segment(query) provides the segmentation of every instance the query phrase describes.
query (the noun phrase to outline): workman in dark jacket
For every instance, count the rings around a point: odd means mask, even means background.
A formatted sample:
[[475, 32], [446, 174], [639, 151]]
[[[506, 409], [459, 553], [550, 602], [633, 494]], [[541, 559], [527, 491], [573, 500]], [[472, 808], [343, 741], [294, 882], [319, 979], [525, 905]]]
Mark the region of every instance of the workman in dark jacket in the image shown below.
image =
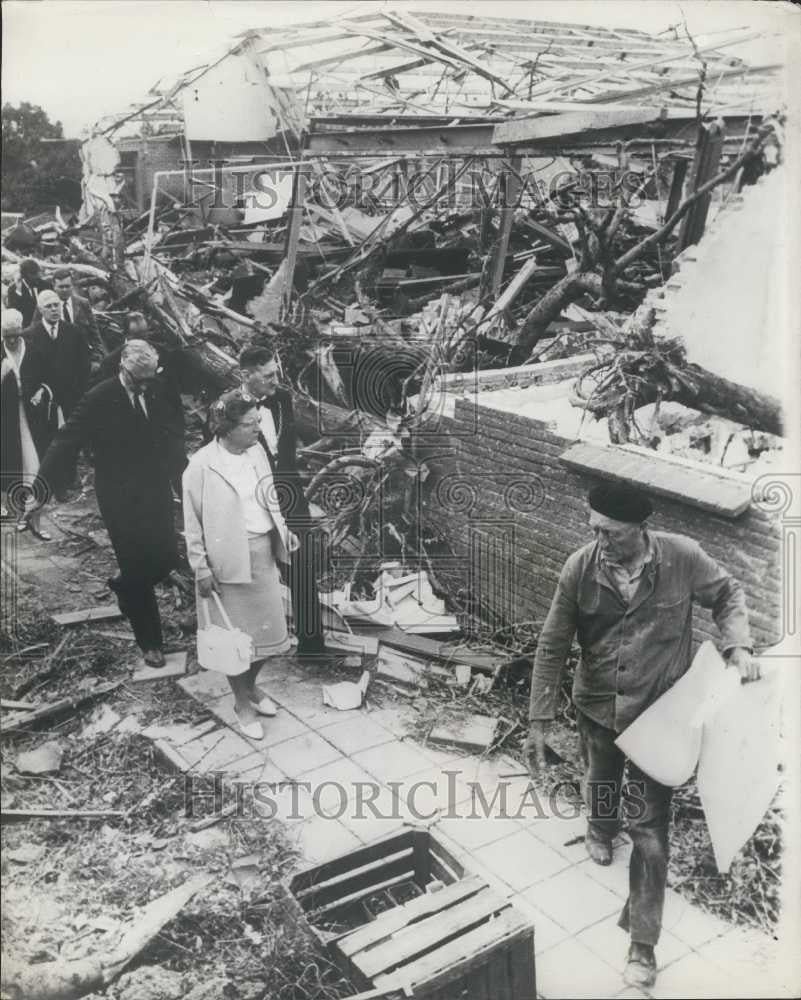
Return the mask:
[[[575, 635], [582, 651], [575, 675], [573, 693], [586, 773], [588, 824], [586, 843], [591, 860], [600, 865], [612, 864], [612, 841], [619, 828], [624, 756], [614, 740], [689, 669], [691, 659], [693, 602], [710, 609], [721, 636], [722, 654], [746, 682], [759, 678], [758, 662], [754, 660], [743, 588], [694, 541], [678, 534], [649, 531], [645, 523], [653, 509], [648, 497], [624, 486], [600, 485], [590, 491], [590, 525], [597, 539], [572, 554], [564, 565], [538, 643], [531, 688], [530, 729], [526, 751], [532, 773], [543, 773], [547, 722], [555, 717], [564, 665]], [[626, 984], [642, 988], [653, 985], [657, 973], [654, 949], [660, 934], [667, 873], [671, 789], [659, 784], [629, 761], [629, 785], [640, 793], [636, 806], [625, 811], [633, 847], [630, 865], [629, 894], [619, 925], [630, 933], [631, 941], [624, 977]]]

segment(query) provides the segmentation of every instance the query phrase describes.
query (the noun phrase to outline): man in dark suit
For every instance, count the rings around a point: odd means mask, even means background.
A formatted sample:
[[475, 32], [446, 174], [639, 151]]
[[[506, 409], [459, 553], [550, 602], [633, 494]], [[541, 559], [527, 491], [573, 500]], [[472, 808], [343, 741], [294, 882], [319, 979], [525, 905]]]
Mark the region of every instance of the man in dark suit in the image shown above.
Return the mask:
[[128, 617], [147, 664], [157, 667], [164, 666], [162, 630], [154, 586], [177, 567], [178, 555], [170, 480], [176, 473], [176, 464], [186, 462], [185, 455], [177, 455], [171, 427], [171, 409], [155, 381], [159, 359], [152, 346], [142, 341], [130, 341], [122, 352], [120, 374], [99, 384], [85, 395], [46, 453], [38, 473], [45, 487], [57, 492], [72, 476], [80, 449], [85, 446], [91, 454], [95, 472], [95, 488], [98, 504], [113, 546], [121, 574], [108, 582], [117, 596], [121, 612]]
[[80, 295], [74, 290], [70, 269], [64, 268], [55, 272], [53, 276], [53, 289], [61, 301], [61, 319], [77, 328], [83, 335], [88, 345], [92, 345], [98, 341], [98, 335], [97, 326], [93, 311], [88, 299]]
[[54, 404], [61, 412], [60, 424], [69, 417], [87, 389], [90, 370], [90, 359], [88, 346], [83, 336], [76, 327], [62, 319], [62, 301], [53, 290], [41, 291], [36, 302], [41, 317], [25, 330], [23, 335], [43, 359], [46, 366], [46, 380], [54, 395]]
[[48, 286], [41, 277], [37, 261], [30, 259], [24, 259], [19, 266], [19, 276], [16, 282], [8, 290], [7, 302], [8, 308], [15, 309], [21, 313], [23, 318], [23, 326], [27, 327], [32, 323], [36, 309], [38, 294]]
[[243, 349], [238, 360], [245, 389], [258, 400], [261, 429], [259, 440], [266, 453], [272, 468], [280, 505], [288, 526], [299, 538], [301, 547], [292, 554], [289, 572], [299, 656], [316, 656], [325, 654], [321, 612], [316, 579], [322, 564], [322, 540], [313, 523], [297, 466], [295, 427], [291, 391], [278, 385], [279, 365], [273, 352], [263, 347], [254, 346]]

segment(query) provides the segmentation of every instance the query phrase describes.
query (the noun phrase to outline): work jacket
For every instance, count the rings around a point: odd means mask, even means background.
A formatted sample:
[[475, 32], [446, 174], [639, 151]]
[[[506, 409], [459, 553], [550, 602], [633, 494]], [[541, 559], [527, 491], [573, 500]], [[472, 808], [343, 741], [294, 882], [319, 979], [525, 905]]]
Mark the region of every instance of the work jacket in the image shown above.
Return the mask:
[[[183, 475], [183, 501], [185, 536], [188, 560], [198, 579], [212, 575], [221, 583], [238, 584], [252, 582], [248, 536], [241, 499], [234, 486], [228, 479], [219, 457], [221, 445], [215, 439], [193, 455]], [[274, 521], [277, 536], [276, 557], [280, 562], [288, 563], [288, 530], [280, 509], [269, 463], [261, 447], [255, 444], [248, 452], [259, 476], [257, 496]]]
[[538, 642], [531, 687], [530, 720], [554, 719], [563, 670], [575, 635], [582, 653], [573, 684], [573, 701], [580, 711], [605, 727], [620, 732], [679, 679], [687, 670], [691, 662], [693, 600], [710, 609], [722, 637], [721, 648], [752, 647], [743, 587], [692, 540], [674, 533], [650, 532], [651, 555], [629, 603], [624, 600], [602, 560], [598, 543], [592, 542], [571, 555], [565, 563]]

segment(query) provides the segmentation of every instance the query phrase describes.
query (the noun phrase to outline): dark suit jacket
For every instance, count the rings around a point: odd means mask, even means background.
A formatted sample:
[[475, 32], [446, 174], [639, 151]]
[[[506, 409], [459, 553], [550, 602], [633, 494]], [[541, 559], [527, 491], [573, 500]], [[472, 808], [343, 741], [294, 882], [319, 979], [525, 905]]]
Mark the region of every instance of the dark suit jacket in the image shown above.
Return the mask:
[[175, 457], [171, 407], [156, 386], [146, 397], [149, 419], [143, 424], [137, 416], [119, 379], [113, 378], [100, 383], [84, 396], [67, 422], [60, 430], [41, 462], [39, 476], [56, 493], [71, 481], [79, 453], [83, 447], [89, 451], [95, 470], [95, 488], [98, 504], [123, 574], [143, 574], [157, 578], [176, 566], [177, 545], [174, 527], [172, 494], [170, 483]]
[[32, 322], [37, 308], [36, 301], [39, 292], [47, 287], [45, 283], [41, 281], [33, 285], [33, 292], [29, 291], [28, 286], [21, 284], [11, 284], [7, 294], [7, 302], [8, 308], [16, 309], [22, 313], [24, 327], [28, 327]]
[[59, 321], [56, 341], [51, 338], [40, 319], [22, 332], [26, 341], [34, 347], [44, 360], [46, 381], [53, 391], [55, 404], [61, 408], [66, 420], [88, 388], [90, 361], [88, 346], [82, 334], [71, 324]]
[[[73, 292], [70, 303], [72, 311], [72, 323], [84, 336], [89, 345], [97, 339], [97, 323], [90, 303], [88, 299], [78, 294]], [[33, 324], [41, 320], [41, 315], [37, 306], [33, 318]]]

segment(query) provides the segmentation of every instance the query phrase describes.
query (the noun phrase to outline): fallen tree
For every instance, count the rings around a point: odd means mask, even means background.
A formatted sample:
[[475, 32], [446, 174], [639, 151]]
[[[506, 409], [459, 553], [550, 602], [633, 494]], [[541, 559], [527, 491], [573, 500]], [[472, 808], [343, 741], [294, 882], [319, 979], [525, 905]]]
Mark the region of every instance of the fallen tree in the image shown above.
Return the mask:
[[777, 435], [783, 433], [782, 408], [777, 399], [753, 389], [730, 381], [696, 364], [687, 362], [683, 344], [677, 340], [643, 343], [642, 349], [621, 348], [614, 357], [590, 368], [577, 379], [570, 402], [597, 417], [608, 416], [611, 441], [624, 444], [632, 439], [634, 430], [633, 412], [639, 407], [648, 403], [671, 400], [707, 414], [725, 418], [754, 429]]

